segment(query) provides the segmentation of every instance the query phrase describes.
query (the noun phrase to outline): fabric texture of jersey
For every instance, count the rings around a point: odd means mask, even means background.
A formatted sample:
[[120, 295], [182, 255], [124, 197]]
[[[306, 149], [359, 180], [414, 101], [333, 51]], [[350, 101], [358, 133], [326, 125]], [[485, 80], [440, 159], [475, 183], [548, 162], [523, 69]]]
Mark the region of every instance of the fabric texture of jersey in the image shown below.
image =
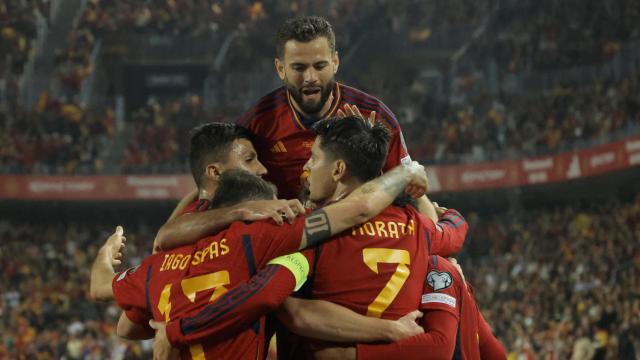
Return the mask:
[[[140, 266], [118, 273], [113, 281], [114, 296], [118, 304], [132, 321], [143, 324], [149, 318], [167, 322], [176, 317], [192, 317], [187, 321], [181, 323], [184, 335], [197, 331], [225, 312], [225, 308], [202, 314], [200, 310], [240, 283], [248, 280], [275, 257], [295, 252], [299, 247], [304, 224], [304, 217], [299, 217], [293, 225], [286, 224], [279, 226], [269, 221], [261, 221], [252, 223], [236, 222], [219, 234], [202, 239], [195, 244], [155, 254], [145, 259]], [[181, 358], [188, 359], [203, 356], [207, 358], [221, 358], [254, 359], [264, 353], [264, 318], [251, 329], [247, 329], [238, 335], [225, 340], [204, 342], [181, 350]], [[235, 303], [241, 303], [258, 291], [273, 277], [280, 266], [271, 266], [275, 271], [263, 273], [253, 286], [241, 288], [246, 292], [234, 293], [227, 304], [232, 307]]]
[[360, 344], [357, 348], [357, 358], [370, 360], [385, 359], [394, 356], [404, 359], [423, 359], [425, 353], [430, 353], [430, 358], [439, 359], [450, 359], [473, 360], [488, 359], [497, 360], [506, 359], [506, 354], [502, 345], [492, 333], [490, 328], [479, 311], [472, 292], [470, 285], [466, 284], [455, 266], [441, 256], [431, 256], [424, 284], [424, 292], [422, 296], [420, 309], [424, 312], [422, 323], [425, 333], [402, 341], [386, 345], [370, 345]]

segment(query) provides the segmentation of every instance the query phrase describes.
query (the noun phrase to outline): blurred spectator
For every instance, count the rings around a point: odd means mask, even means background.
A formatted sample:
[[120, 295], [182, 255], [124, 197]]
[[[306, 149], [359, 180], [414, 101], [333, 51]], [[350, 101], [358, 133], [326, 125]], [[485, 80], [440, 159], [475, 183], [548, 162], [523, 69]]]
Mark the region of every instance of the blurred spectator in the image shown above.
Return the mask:
[[6, 111], [0, 111], [0, 144], [0, 164], [3, 172], [16, 173], [55, 174], [98, 173], [103, 169], [105, 153], [115, 132], [114, 113], [108, 108], [103, 114], [87, 111], [77, 104], [49, 98], [46, 93], [41, 96], [36, 109], [30, 111], [17, 107], [13, 114]]
[[566, 206], [554, 209], [524, 211], [516, 218], [502, 214], [479, 221], [467, 244], [468, 258], [469, 280], [475, 287], [478, 301], [489, 322], [515, 358], [529, 354], [541, 359], [607, 359], [634, 359], [640, 344], [640, 250], [637, 245], [640, 234], [640, 194], [631, 204], [620, 204], [615, 201], [586, 203], [579, 206]]

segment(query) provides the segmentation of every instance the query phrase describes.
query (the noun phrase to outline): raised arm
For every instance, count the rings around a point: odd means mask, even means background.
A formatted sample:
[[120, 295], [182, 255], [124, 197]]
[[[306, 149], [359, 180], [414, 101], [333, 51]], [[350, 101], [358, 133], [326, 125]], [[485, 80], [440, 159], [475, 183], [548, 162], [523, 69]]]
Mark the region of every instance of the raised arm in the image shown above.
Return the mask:
[[456, 253], [460, 251], [464, 243], [469, 226], [464, 217], [456, 210], [437, 207], [440, 217], [439, 221], [434, 225], [430, 224], [428, 242], [429, 250], [432, 255], [439, 255], [445, 257]]
[[90, 299], [104, 301], [113, 299], [112, 283], [115, 273], [113, 266], [121, 263], [120, 258], [122, 257], [121, 250], [126, 239], [123, 235], [123, 227], [117, 226], [116, 230], [107, 240], [99, 250], [91, 269], [90, 290]]

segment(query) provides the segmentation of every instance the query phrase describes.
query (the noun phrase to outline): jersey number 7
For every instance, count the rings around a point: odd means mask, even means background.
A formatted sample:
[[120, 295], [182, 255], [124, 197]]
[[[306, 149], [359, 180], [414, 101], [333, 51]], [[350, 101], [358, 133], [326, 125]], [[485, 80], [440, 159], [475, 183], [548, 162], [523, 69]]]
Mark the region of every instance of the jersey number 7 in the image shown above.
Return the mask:
[[383, 248], [365, 248], [363, 251], [363, 261], [372, 271], [378, 274], [378, 263], [397, 263], [398, 265], [394, 273], [378, 295], [368, 307], [367, 316], [380, 318], [382, 314], [394, 300], [409, 276], [410, 272], [409, 264], [411, 260], [409, 252], [406, 250]]

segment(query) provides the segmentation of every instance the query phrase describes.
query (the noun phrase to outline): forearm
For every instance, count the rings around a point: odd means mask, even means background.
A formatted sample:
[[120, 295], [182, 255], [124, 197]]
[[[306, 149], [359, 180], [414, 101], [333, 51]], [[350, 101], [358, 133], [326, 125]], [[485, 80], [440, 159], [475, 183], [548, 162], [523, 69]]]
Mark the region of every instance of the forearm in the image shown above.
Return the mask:
[[128, 318], [125, 312], [122, 312], [117, 324], [116, 331], [117, 336], [130, 340], [141, 340], [150, 339], [154, 337], [155, 331], [146, 324], [146, 325], [139, 324], [134, 322]]
[[365, 205], [361, 215], [360, 223], [368, 220], [379, 213], [392, 203], [404, 190], [411, 180], [411, 172], [409, 167], [400, 165], [392, 169], [392, 170], [377, 178], [369, 181], [358, 188], [345, 198], [345, 201], [351, 201], [357, 203], [361, 203]]
[[99, 251], [93, 264], [91, 269], [90, 292], [90, 297], [94, 300], [100, 300], [104, 301], [113, 299], [112, 283], [115, 273], [111, 261], [111, 255], [109, 251], [106, 247], [102, 247]]
[[296, 285], [296, 280], [291, 271], [280, 265], [268, 265], [249, 281], [239, 284], [214, 302], [205, 307], [195, 316], [172, 321], [168, 323], [166, 329], [168, 338], [173, 347], [178, 347], [196, 343], [205, 339], [221, 339], [230, 337], [247, 328], [267, 313], [276, 309], [293, 291]]
[[235, 207], [226, 207], [228, 208], [214, 209], [200, 212], [185, 214], [167, 222], [161, 227], [156, 236], [154, 243], [154, 247], [158, 250], [169, 250], [181, 246], [194, 243], [202, 238], [216, 233], [223, 229], [233, 222], [240, 219], [240, 214]]
[[444, 257], [452, 255], [460, 251], [464, 243], [468, 229], [468, 224], [463, 216], [457, 211], [453, 209], [448, 209], [437, 223], [438, 228], [433, 234], [430, 251], [432, 255], [439, 255]]
[[345, 307], [327, 301], [317, 300], [306, 300], [289, 297], [277, 311], [277, 316], [292, 332], [303, 336], [321, 340], [339, 342], [360, 342], [389, 341], [393, 321], [385, 320], [363, 316]]
[[438, 220], [438, 216], [435, 207], [428, 197], [426, 196], [428, 195], [423, 195], [423, 196], [417, 199], [419, 209], [418, 209], [420, 213], [432, 220], [434, 223], [439, 221]]
[[455, 348], [457, 329], [457, 319], [451, 314], [444, 311], [426, 311], [424, 322], [425, 333], [400, 341], [390, 344], [376, 345], [358, 344], [357, 349], [357, 358], [370, 360], [379, 359], [388, 359], [394, 357], [402, 359], [423, 359], [427, 353], [429, 359], [437, 359], [448, 360], [452, 359]]
[[369, 181], [358, 187], [344, 199], [317, 210], [307, 216], [303, 237], [298, 249], [303, 249], [315, 246], [327, 240], [332, 236], [368, 220], [382, 211], [393, 202], [396, 197], [400, 194], [410, 181], [412, 176], [411, 169], [407, 166], [397, 166], [392, 170], [377, 178]]

